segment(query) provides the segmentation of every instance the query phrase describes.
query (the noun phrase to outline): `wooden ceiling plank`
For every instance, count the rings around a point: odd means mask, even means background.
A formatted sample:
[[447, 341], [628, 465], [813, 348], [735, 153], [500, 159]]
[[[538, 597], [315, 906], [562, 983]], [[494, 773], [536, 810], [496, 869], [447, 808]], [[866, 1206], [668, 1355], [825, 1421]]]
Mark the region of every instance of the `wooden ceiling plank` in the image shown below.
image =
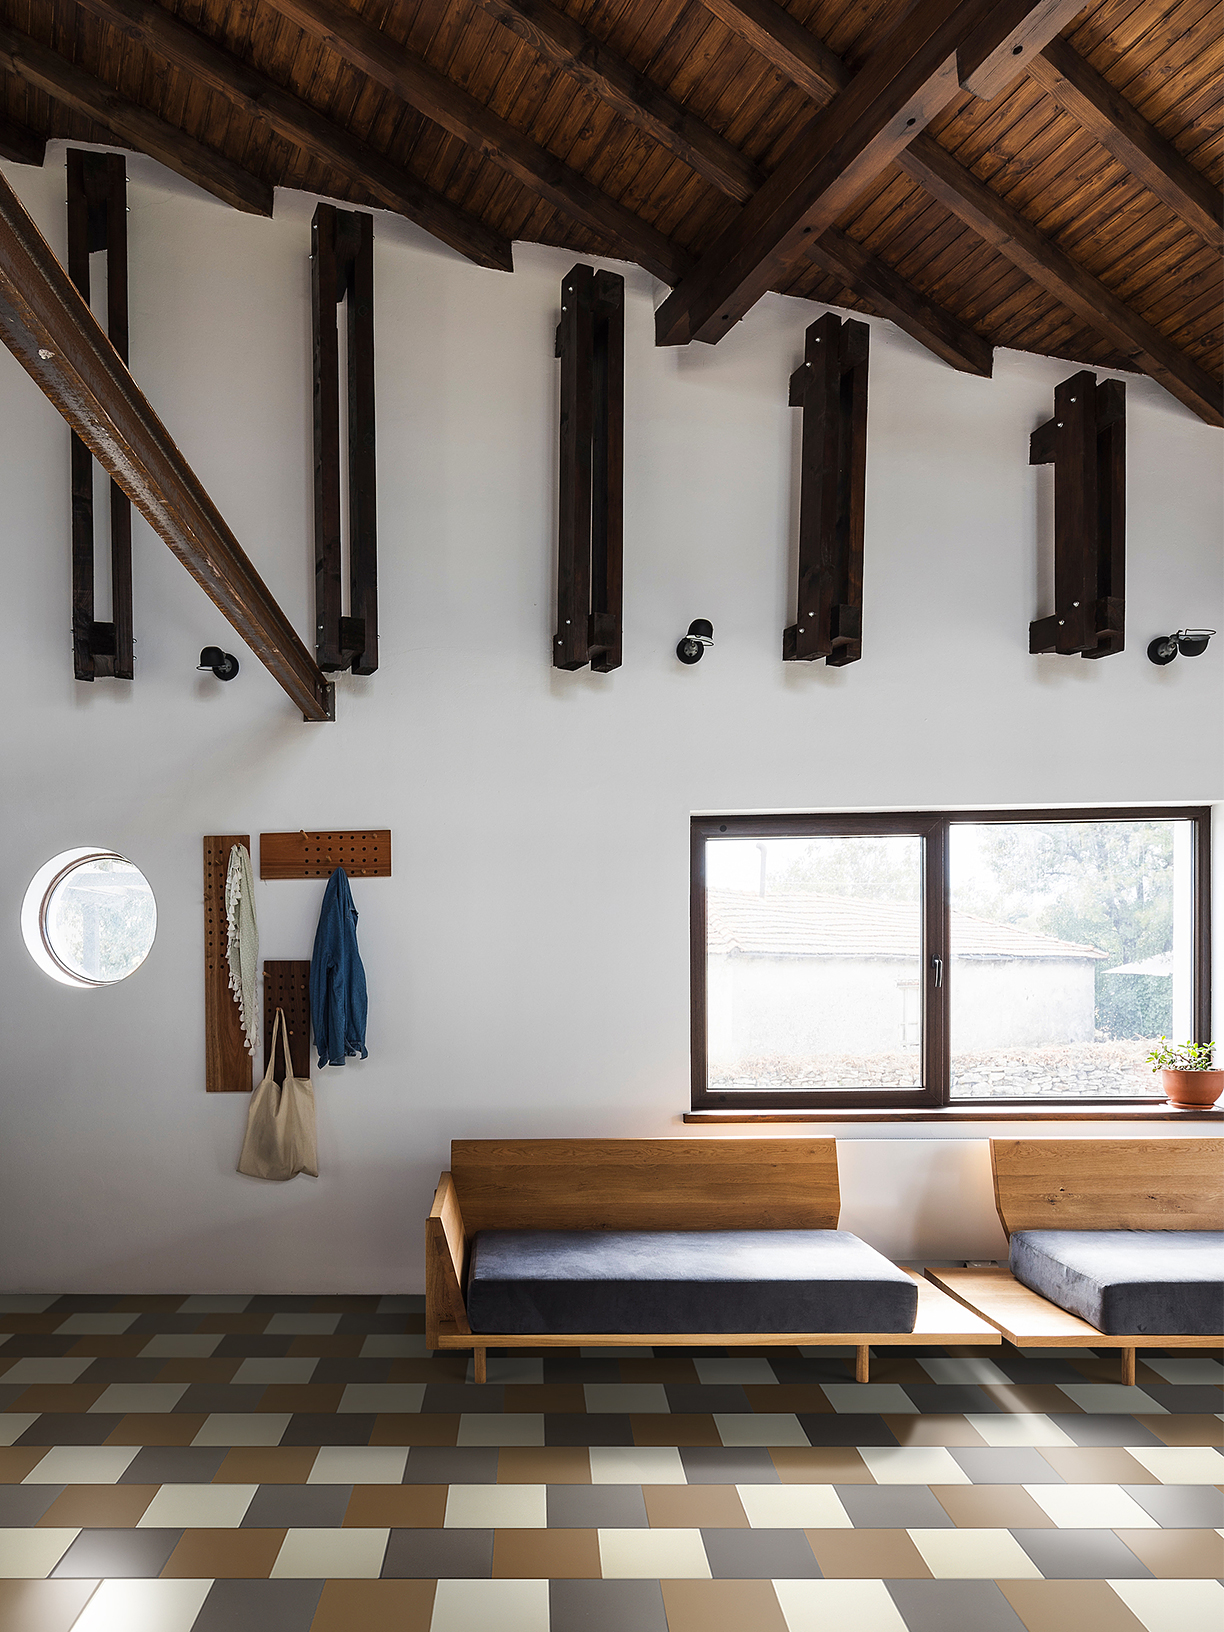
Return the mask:
[[99, 80], [35, 40], [12, 29], [0, 26], [0, 66], [87, 118], [99, 124], [231, 206], [244, 212], [272, 216], [272, 187], [151, 112], [128, 101]]
[[43, 164], [45, 156], [46, 138], [28, 127], [7, 116], [0, 115], [0, 157], [15, 163], [39, 166]]
[[690, 259], [658, 231], [553, 156], [413, 53], [395, 46], [391, 40], [336, 0], [269, 0], [282, 14], [324, 41], [341, 56], [462, 139], [479, 148], [490, 159], [548, 201], [620, 247], [618, 252], [670, 282], [684, 274]]
[[81, 4], [159, 56], [204, 82], [247, 114], [331, 166], [386, 207], [406, 216], [478, 264], [506, 271], [513, 269], [510, 244], [419, 182], [415, 176], [389, 163], [382, 155], [302, 101], [184, 25], [150, 0], [77, 0]]
[[1027, 0], [997, 0], [986, 15], [958, 49], [958, 77], [961, 87], [983, 100], [991, 100], [1013, 83], [1018, 68], [1026, 68], [1050, 40], [1083, 9], [1082, 0], [1043, 0], [1036, 8]]
[[10, 351], [307, 718], [321, 721], [333, 717], [329, 684], [174, 442], [6, 181], [0, 176], [0, 332]]

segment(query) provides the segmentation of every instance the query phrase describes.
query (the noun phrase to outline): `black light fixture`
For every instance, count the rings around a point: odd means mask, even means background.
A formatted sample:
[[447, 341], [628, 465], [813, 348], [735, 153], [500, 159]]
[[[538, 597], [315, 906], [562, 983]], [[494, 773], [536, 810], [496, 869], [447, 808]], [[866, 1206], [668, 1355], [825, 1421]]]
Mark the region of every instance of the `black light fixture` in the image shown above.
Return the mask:
[[714, 644], [712, 623], [705, 619], [696, 619], [690, 624], [687, 634], [681, 639], [676, 648], [676, 655], [683, 664], [692, 665], [700, 661], [706, 647]]
[[198, 670], [212, 672], [218, 680], [230, 682], [239, 672], [239, 663], [236, 657], [215, 646], [207, 646], [201, 650]]
[[1147, 654], [1150, 661], [1159, 666], [1164, 666], [1172, 662], [1179, 654], [1188, 657], [1196, 657], [1205, 651], [1210, 639], [1217, 631], [1200, 629], [1196, 630], [1182, 630], [1168, 636], [1157, 637], [1147, 646]]

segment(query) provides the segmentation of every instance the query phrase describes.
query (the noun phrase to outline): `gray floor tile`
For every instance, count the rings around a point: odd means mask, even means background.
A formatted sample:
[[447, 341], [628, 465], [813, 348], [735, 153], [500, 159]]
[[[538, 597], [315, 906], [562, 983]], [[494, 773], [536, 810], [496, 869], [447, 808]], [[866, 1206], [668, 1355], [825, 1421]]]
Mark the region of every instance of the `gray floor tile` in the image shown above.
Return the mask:
[[559, 1355], [546, 1355], [543, 1362], [543, 1375], [545, 1384], [574, 1383], [618, 1383], [622, 1381], [619, 1363], [614, 1360], [586, 1360], [577, 1355], [563, 1354]]
[[1106, 1413], [1083, 1412], [1079, 1413], [1049, 1413], [1049, 1420], [1064, 1431], [1078, 1446], [1158, 1446], [1165, 1443], [1130, 1415]]
[[741, 1385], [697, 1384], [666, 1384], [665, 1390], [671, 1413], [746, 1413], [753, 1409]]
[[66, 1487], [52, 1484], [40, 1485], [0, 1485], [0, 1529], [35, 1527], [46, 1511]]
[[82, 1384], [137, 1383], [155, 1381], [166, 1362], [165, 1357], [144, 1358], [137, 1357], [102, 1357], [94, 1360], [76, 1381]]
[[58, 1413], [52, 1412], [40, 1416], [15, 1442], [19, 1446], [90, 1445], [103, 1443], [117, 1427], [121, 1419], [120, 1415], [109, 1413]]
[[549, 1584], [550, 1606], [550, 1632], [669, 1632], [660, 1584], [656, 1581], [635, 1580], [552, 1580]]
[[58, 1297], [48, 1306], [47, 1313], [62, 1315], [73, 1313], [97, 1313], [112, 1312], [119, 1300], [117, 1294], [66, 1294]]
[[1101, 1579], [1150, 1578], [1151, 1572], [1110, 1529], [1012, 1529], [1013, 1535], [1047, 1579]]
[[496, 1484], [498, 1471], [498, 1450], [495, 1446], [447, 1447], [413, 1446], [409, 1451], [403, 1483], [432, 1484]]
[[180, 1314], [154, 1311], [138, 1314], [135, 1320], [126, 1328], [127, 1334], [182, 1333], [196, 1331], [203, 1317], [198, 1313]]
[[885, 1582], [909, 1632], [948, 1632], [955, 1627], [968, 1632], [1026, 1632], [1024, 1625], [994, 1582], [988, 1581], [914, 1579]]
[[79, 1334], [37, 1333], [15, 1333], [10, 1335], [3, 1347], [5, 1358], [10, 1359], [25, 1357], [57, 1357], [65, 1355], [79, 1340]]
[[903, 1384], [904, 1391], [921, 1412], [939, 1414], [985, 1413], [1001, 1413], [1006, 1409], [977, 1385], [921, 1384]]
[[380, 1314], [374, 1311], [356, 1313], [341, 1313], [335, 1328], [337, 1334], [402, 1333], [424, 1329], [420, 1317], [398, 1313]]
[[896, 1446], [899, 1442], [896, 1436], [885, 1424], [882, 1416], [874, 1414], [829, 1412], [825, 1413], [799, 1413], [798, 1419], [811, 1444], [815, 1446]]
[[701, 1534], [712, 1576], [716, 1579], [807, 1579], [821, 1577], [822, 1573], [802, 1529], [702, 1529]]
[[330, 1445], [368, 1445], [375, 1421], [375, 1414], [341, 1413], [298, 1413], [293, 1415], [279, 1443], [283, 1445], [325, 1446]]
[[391, 1529], [381, 1575], [385, 1578], [491, 1578], [494, 1533], [493, 1529], [453, 1530], [440, 1529], [422, 1530]]
[[352, 1492], [352, 1485], [266, 1484], [259, 1487], [242, 1520], [242, 1528], [270, 1528], [293, 1527], [320, 1528], [341, 1527]]
[[837, 1384], [847, 1383], [854, 1380], [853, 1362], [849, 1364], [838, 1358], [809, 1359], [801, 1357], [792, 1358], [770, 1355], [769, 1362], [779, 1383], [788, 1384], [821, 1384], [827, 1382]]
[[227, 1455], [227, 1447], [201, 1446], [186, 1446], [174, 1447], [153, 1446], [141, 1448], [118, 1482], [151, 1484], [174, 1483], [210, 1483]]
[[550, 1528], [596, 1529], [601, 1528], [649, 1528], [649, 1522], [640, 1485], [559, 1485], [547, 1487], [547, 1521]]
[[1195, 1385], [1151, 1384], [1145, 1383], [1142, 1390], [1170, 1413], [1185, 1413], [1206, 1414], [1224, 1411], [1224, 1391], [1213, 1385]]
[[855, 1528], [885, 1529], [894, 1528], [955, 1528], [953, 1521], [926, 1485], [881, 1485], [847, 1484], [834, 1487]]
[[189, 1385], [174, 1407], [176, 1413], [232, 1414], [255, 1412], [265, 1389], [265, 1384], [242, 1385], [230, 1384], [226, 1385], [195, 1384]]
[[0, 1412], [7, 1411], [26, 1390], [30, 1384], [6, 1385], [0, 1381]]
[[226, 1333], [213, 1351], [213, 1358], [283, 1357], [287, 1355], [293, 1339], [289, 1334], [260, 1334]]
[[1035, 1449], [1027, 1447], [949, 1447], [950, 1454], [974, 1484], [1061, 1484], [1066, 1482]]
[[311, 1377], [312, 1384], [378, 1383], [387, 1381], [392, 1363], [391, 1358], [355, 1357], [324, 1357], [319, 1359]]
[[421, 1411], [427, 1413], [461, 1414], [466, 1413], [501, 1413], [504, 1405], [504, 1389], [501, 1384], [472, 1385], [461, 1383], [432, 1383], [426, 1386]]
[[275, 1580], [249, 1579], [219, 1579], [214, 1583], [193, 1625], [192, 1632], [309, 1632], [324, 1584], [322, 1580], [293, 1579]]
[[1087, 1379], [1069, 1360], [1029, 1359], [1019, 1355], [1003, 1353], [992, 1353], [991, 1358], [1013, 1383], [1028, 1385], [1056, 1385], [1064, 1383], [1081, 1384]]
[[546, 1413], [544, 1419], [545, 1444], [552, 1446], [590, 1446], [633, 1445], [634, 1439], [630, 1417], [626, 1414], [600, 1413]]
[[752, 1483], [780, 1483], [780, 1475], [766, 1447], [723, 1447], [701, 1446], [680, 1448], [680, 1455], [687, 1481], [692, 1484], [706, 1483], [725, 1484]]
[[110, 1529], [83, 1529], [51, 1573], [53, 1578], [157, 1578], [183, 1533], [182, 1529], [138, 1528]]
[[1224, 1528], [1224, 1493], [1210, 1485], [1189, 1486], [1167, 1485], [1130, 1485], [1122, 1487], [1163, 1528]]
[[305, 1313], [313, 1311], [317, 1300], [316, 1294], [291, 1295], [283, 1294], [258, 1294], [251, 1297], [247, 1304], [247, 1313]]

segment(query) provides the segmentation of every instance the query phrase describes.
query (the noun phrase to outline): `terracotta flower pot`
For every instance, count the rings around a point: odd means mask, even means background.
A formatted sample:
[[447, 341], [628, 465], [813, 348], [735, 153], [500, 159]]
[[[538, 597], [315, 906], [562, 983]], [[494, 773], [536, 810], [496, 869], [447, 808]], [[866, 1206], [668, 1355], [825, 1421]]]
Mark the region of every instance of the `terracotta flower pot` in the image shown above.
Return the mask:
[[1175, 1108], [1196, 1109], [1209, 1108], [1214, 1105], [1224, 1091], [1224, 1069], [1194, 1070], [1180, 1070], [1162, 1069], [1161, 1074], [1162, 1085], [1169, 1103]]

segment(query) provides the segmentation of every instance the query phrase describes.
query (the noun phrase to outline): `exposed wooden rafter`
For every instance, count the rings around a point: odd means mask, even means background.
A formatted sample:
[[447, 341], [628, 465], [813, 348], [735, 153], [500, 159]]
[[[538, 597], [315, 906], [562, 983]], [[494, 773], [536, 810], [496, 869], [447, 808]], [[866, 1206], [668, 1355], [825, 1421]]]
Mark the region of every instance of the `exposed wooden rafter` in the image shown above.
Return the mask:
[[46, 143], [45, 137], [6, 117], [0, 116], [0, 157], [12, 162], [40, 166], [44, 163]]
[[410, 219], [477, 264], [501, 270], [512, 270], [512, 252], [507, 240], [313, 108], [182, 23], [150, 0], [78, 0], [78, 4], [165, 60], [175, 65], [284, 138], [341, 173], [355, 186], [387, 208]]
[[0, 176], [0, 337], [53, 405], [136, 506], [309, 721], [332, 718], [331, 687], [41, 235], [4, 178]]

